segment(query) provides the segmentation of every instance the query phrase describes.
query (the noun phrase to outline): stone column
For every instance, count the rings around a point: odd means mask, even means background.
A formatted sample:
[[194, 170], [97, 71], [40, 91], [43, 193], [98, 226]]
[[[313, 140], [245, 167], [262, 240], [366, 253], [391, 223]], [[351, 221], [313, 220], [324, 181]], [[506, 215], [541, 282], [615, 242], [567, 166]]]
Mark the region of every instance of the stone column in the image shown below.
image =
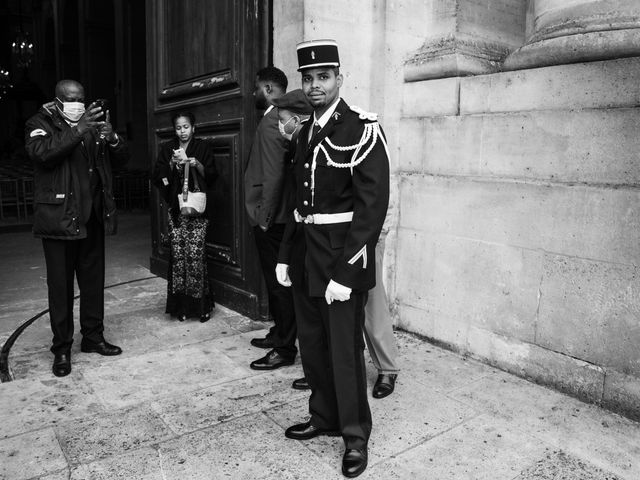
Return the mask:
[[511, 54], [504, 62], [504, 70], [512, 70], [553, 65], [618, 58], [632, 56], [640, 56], [640, 1], [636, 0], [528, 0], [527, 23], [527, 40], [525, 45]]
[[424, 34], [424, 44], [405, 61], [404, 73], [405, 81], [410, 82], [429, 79], [489, 73], [500, 70], [503, 61], [508, 54], [524, 44], [525, 36], [525, 2], [521, 0], [424, 0], [411, 14], [411, 22], [415, 23], [417, 18], [421, 23]]

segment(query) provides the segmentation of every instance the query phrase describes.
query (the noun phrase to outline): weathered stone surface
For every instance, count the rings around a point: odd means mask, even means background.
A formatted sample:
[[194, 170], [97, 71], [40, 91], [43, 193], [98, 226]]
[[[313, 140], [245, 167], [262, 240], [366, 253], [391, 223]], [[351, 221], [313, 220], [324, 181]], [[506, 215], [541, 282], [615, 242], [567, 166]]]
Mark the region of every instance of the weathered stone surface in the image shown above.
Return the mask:
[[516, 374], [569, 393], [585, 401], [597, 403], [603, 398], [604, 371], [601, 367], [528, 343], [519, 342], [483, 329], [471, 326], [468, 333], [466, 350], [481, 359]]
[[[402, 114], [403, 118], [423, 117], [449, 115], [457, 115], [459, 111], [459, 92], [460, 80], [456, 78], [441, 79], [433, 80], [427, 82], [407, 83], [402, 86]], [[412, 132], [408, 131], [401, 136], [408, 139]], [[401, 142], [400, 148], [404, 147]]]
[[454, 116], [403, 119], [402, 124], [408, 140], [400, 146], [402, 172], [457, 176], [478, 176], [488, 178], [603, 185], [609, 187], [640, 184], [640, 169], [635, 154], [640, 148], [640, 138], [634, 133], [640, 130], [640, 116], [636, 109], [621, 108], [610, 110], [546, 111], [501, 114]]
[[59, 424], [55, 429], [66, 457], [71, 464], [89, 463], [97, 459], [116, 455], [174, 437], [176, 436], [163, 422], [157, 414], [147, 405], [142, 405], [131, 408], [103, 413], [98, 415], [89, 416]]
[[640, 267], [549, 255], [545, 255], [539, 314], [537, 325], [537, 343], [546, 348], [599, 365], [640, 377], [640, 281]]
[[[637, 106], [640, 102], [640, 86], [636, 80], [640, 74], [640, 58], [621, 59], [597, 62], [554, 66], [463, 78], [460, 81], [460, 111], [462, 115], [485, 113], [518, 112], [537, 110], [552, 110], [567, 111], [596, 108], [604, 109]], [[577, 136], [576, 140], [587, 140], [589, 135]], [[600, 125], [606, 128], [608, 122], [604, 122]]]
[[542, 255], [537, 252], [446, 235], [430, 234], [427, 240], [419, 233], [402, 228], [398, 241], [399, 252], [421, 252], [416, 255], [400, 255], [397, 266], [398, 298], [400, 302], [427, 309], [439, 320], [434, 328], [452, 320], [514, 337], [531, 343], [535, 338], [535, 321], [538, 305]]
[[509, 424], [489, 415], [481, 415], [391, 459], [384, 464], [373, 466], [369, 474], [373, 478], [383, 478], [393, 480], [428, 478], [447, 480], [471, 479], [478, 480], [510, 480], [521, 471], [546, 452], [548, 447], [541, 441], [523, 431], [514, 428]]
[[444, 350], [413, 336], [396, 333], [396, 337], [399, 354], [398, 361], [400, 368], [399, 382], [404, 382], [405, 378], [413, 379], [434, 391], [446, 393], [468, 385], [494, 372], [493, 368], [470, 358], [462, 357], [449, 351]]
[[41, 430], [27, 433], [13, 437], [0, 440], [0, 479], [15, 480], [26, 480], [60, 470], [66, 467], [67, 463], [54, 432], [50, 427]]
[[81, 377], [74, 375], [59, 379], [49, 373], [49, 378], [16, 380], [2, 385], [0, 397], [0, 437], [7, 437], [48, 426], [52, 426], [66, 420], [93, 414], [103, 411], [103, 407], [94, 392], [83, 382]]
[[162, 469], [162, 458], [156, 448], [150, 447], [141, 448], [119, 455], [110, 457], [85, 464], [78, 465], [71, 468], [70, 477], [64, 477], [73, 480], [167, 480]]
[[[285, 439], [284, 430], [261, 413], [244, 417], [184, 436], [178, 439], [161, 444], [159, 450], [164, 478], [168, 480], [193, 479], [219, 479], [228, 478], [252, 480], [257, 478], [289, 480], [307, 478], [340, 479], [340, 458], [333, 458], [329, 465], [315, 455], [310, 455], [306, 445], [310, 442], [301, 442]], [[334, 442], [343, 442], [338, 438], [333, 438]], [[247, 448], [251, 445], [259, 448]], [[285, 457], [281, 452], [287, 452]]]
[[[575, 456], [586, 460], [595, 466], [629, 480], [640, 477], [640, 424], [606, 411], [593, 405], [588, 405], [549, 389], [544, 397], [535, 396], [534, 390], [541, 387], [499, 372], [494, 375], [488, 376], [450, 395], [482, 411], [487, 411], [497, 417], [507, 420], [511, 426], [545, 441], [555, 449], [559, 448]], [[621, 428], [626, 431], [622, 436], [619, 432]]]
[[[180, 392], [192, 391], [246, 376], [250, 373], [248, 366], [244, 367], [238, 365], [207, 341], [199, 344], [139, 355], [130, 358], [112, 359], [111, 362], [85, 372], [84, 376], [105, 405], [110, 409], [123, 407], [163, 395], [168, 395]], [[129, 382], [122, 382], [123, 377], [129, 378]]]
[[400, 227], [422, 232], [421, 235], [436, 233], [531, 249], [542, 249], [548, 252], [634, 265], [640, 257], [640, 190], [629, 188], [614, 189], [576, 186], [554, 186], [504, 181], [479, 181], [467, 178], [451, 178], [412, 176], [404, 179], [400, 187]]
[[604, 388], [604, 393], [602, 403], [604, 407], [623, 414], [628, 417], [640, 422], [640, 404], [637, 400], [640, 396], [640, 383], [637, 376], [624, 374], [612, 369], [606, 369]]
[[281, 369], [274, 372], [265, 372], [261, 375], [207, 388], [193, 392], [186, 398], [180, 394], [173, 397], [161, 399], [153, 402], [152, 407], [169, 427], [179, 434], [183, 434], [231, 420], [238, 417], [254, 413], [297, 400], [301, 398], [307, 399], [308, 392], [291, 389], [292, 381], [300, 377], [301, 373], [298, 369]]
[[578, 458], [567, 454], [561, 450], [546, 453], [543, 459], [539, 460], [532, 466], [517, 476], [514, 480], [553, 480], [563, 478], [574, 480], [621, 480], [616, 475], [606, 472]]

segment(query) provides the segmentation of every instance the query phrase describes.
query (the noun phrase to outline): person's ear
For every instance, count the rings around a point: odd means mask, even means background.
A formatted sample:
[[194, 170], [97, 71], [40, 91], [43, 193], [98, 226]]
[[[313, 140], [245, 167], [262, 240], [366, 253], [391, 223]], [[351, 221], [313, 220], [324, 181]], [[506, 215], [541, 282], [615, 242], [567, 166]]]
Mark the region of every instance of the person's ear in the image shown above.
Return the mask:
[[341, 74], [339, 74], [336, 78], [338, 88], [340, 88], [342, 85], [343, 79], [343, 75]]
[[272, 85], [270, 83], [266, 83], [264, 89], [265, 87], [265, 91], [269, 96], [272, 93], [273, 89]]

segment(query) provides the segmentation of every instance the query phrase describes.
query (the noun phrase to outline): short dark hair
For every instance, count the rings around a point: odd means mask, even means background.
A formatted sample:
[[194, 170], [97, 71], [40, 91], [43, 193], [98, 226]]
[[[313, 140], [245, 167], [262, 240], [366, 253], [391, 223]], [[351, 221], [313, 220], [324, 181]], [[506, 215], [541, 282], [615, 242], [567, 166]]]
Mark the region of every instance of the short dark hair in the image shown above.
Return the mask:
[[264, 81], [271, 82], [277, 85], [284, 91], [286, 91], [288, 84], [288, 79], [283, 71], [273, 66], [269, 66], [259, 70], [256, 75], [259, 81], [266, 82]]
[[172, 114], [171, 119], [171, 123], [174, 128], [175, 126], [176, 120], [181, 117], [184, 117], [189, 119], [191, 123], [191, 127], [195, 125], [195, 116], [193, 113], [189, 112], [184, 112], [180, 111]]

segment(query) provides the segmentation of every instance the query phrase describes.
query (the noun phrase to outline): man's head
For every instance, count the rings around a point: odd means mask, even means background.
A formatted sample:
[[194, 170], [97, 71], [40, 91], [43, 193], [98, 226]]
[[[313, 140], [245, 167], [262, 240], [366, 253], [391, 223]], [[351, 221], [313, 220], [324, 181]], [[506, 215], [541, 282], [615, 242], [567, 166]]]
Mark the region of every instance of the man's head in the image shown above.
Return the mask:
[[343, 78], [339, 70], [340, 64], [337, 43], [333, 40], [326, 39], [303, 42], [297, 45], [297, 52], [299, 67], [302, 77], [302, 89], [317, 114], [322, 114], [339, 96], [339, 90], [342, 85]]
[[85, 111], [85, 99], [83, 86], [77, 81], [67, 79], [58, 82], [55, 89], [55, 104], [60, 114], [67, 120], [72, 123], [77, 123]]
[[338, 68], [328, 67], [319, 67], [317, 68], [305, 69], [301, 71], [302, 79], [302, 90], [317, 113], [322, 114], [339, 96], [339, 90], [342, 85], [343, 79]]
[[255, 99], [256, 108], [260, 109], [264, 109], [273, 104], [273, 100], [283, 95], [286, 91], [288, 84], [287, 76], [279, 69], [275, 67], [267, 67], [258, 71], [256, 75], [254, 95]]
[[274, 106], [278, 107], [279, 127], [280, 132], [286, 139], [291, 139], [294, 134], [300, 127], [302, 121], [308, 118], [313, 111], [313, 108], [300, 88], [287, 93], [273, 101]]

